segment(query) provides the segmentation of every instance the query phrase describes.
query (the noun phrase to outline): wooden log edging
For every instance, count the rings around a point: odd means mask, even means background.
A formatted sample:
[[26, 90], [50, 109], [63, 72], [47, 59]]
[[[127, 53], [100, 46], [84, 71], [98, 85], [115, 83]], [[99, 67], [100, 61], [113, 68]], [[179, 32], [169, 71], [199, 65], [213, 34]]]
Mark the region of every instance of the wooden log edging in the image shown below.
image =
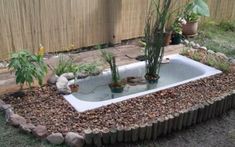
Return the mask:
[[[235, 109], [235, 90], [231, 91], [233, 92], [227, 94], [205, 102], [202, 104], [197, 105], [186, 110], [186, 109], [182, 110], [171, 115], [168, 115], [164, 117], [160, 117], [150, 123], [143, 124], [139, 125], [135, 125], [129, 128], [117, 128], [115, 131], [112, 129], [108, 132], [97, 134], [97, 132], [89, 132], [87, 135], [85, 132], [85, 140], [86, 144], [90, 145], [93, 143], [97, 146], [101, 146], [101, 144], [113, 144], [117, 142], [121, 143], [122, 142], [133, 142], [147, 140], [156, 140], [159, 136], [168, 134], [174, 131], [178, 131], [200, 123], [221, 115], [231, 109]], [[88, 138], [93, 137], [93, 142]], [[109, 139], [106, 137], [109, 136]], [[98, 139], [96, 138], [94, 137], [98, 137]]]

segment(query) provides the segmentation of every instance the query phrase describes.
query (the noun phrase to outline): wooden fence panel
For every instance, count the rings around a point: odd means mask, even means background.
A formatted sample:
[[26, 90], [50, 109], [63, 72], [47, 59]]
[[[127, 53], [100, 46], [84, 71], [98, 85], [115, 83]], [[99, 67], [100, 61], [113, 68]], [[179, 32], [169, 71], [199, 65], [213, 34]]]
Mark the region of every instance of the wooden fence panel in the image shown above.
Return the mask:
[[[9, 58], [10, 53], [23, 49], [27, 49], [35, 53], [37, 52], [40, 43], [45, 47], [47, 52], [54, 52], [68, 50], [110, 42], [117, 43], [121, 42], [121, 40], [129, 39], [143, 36], [145, 20], [149, 0], [0, 0], [0, 59]], [[235, 20], [235, 0], [207, 0], [210, 7], [211, 15], [211, 19], [217, 20], [219, 21], [225, 19], [231, 19]], [[174, 0], [175, 3], [174, 8], [181, 6], [188, 0]]]

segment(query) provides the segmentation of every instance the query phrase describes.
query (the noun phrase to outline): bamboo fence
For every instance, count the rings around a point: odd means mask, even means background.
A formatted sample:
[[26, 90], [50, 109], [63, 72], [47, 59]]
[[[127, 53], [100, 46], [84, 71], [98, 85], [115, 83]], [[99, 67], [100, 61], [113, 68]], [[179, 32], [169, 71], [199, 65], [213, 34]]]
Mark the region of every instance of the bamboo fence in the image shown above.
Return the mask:
[[[148, 7], [148, 0], [0, 0], [0, 59], [7, 59], [11, 53], [22, 49], [26, 49], [32, 52], [36, 53], [40, 43], [45, 47], [47, 52], [54, 52], [70, 50], [109, 42], [118, 43], [124, 40], [143, 36], [143, 33], [145, 21], [146, 11]], [[219, 21], [225, 19], [231, 19], [235, 20], [235, 0], [207, 0], [210, 7], [211, 15], [210, 19]], [[175, 0], [175, 7], [182, 5], [188, 0]]]

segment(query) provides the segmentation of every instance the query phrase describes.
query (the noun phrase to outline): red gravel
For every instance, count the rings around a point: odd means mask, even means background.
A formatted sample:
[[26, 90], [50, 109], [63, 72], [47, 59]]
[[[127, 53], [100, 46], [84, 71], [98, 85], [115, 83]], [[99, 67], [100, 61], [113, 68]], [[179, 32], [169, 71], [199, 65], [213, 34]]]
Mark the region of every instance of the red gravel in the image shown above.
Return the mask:
[[113, 128], [118, 126], [127, 127], [131, 126], [135, 124], [140, 124], [150, 122], [160, 116], [164, 116], [201, 103], [205, 102], [230, 91], [235, 90], [235, 73], [229, 73], [227, 74], [222, 74], [203, 79], [162, 91], [144, 96], [113, 104], [93, 110], [82, 113], [78, 113], [62, 96], [57, 93], [55, 87], [48, 86], [42, 87], [44, 89], [36, 88], [31, 91], [27, 91], [25, 96], [21, 97], [16, 97], [9, 95], [0, 96], [1, 99], [13, 106], [16, 113], [25, 117], [27, 121], [37, 125], [37, 124], [46, 125], [49, 132], [61, 132], [65, 133], [69, 131], [74, 131], [81, 132], [85, 129], [89, 128], [93, 129], [96, 128], [100, 129], [109, 128]]

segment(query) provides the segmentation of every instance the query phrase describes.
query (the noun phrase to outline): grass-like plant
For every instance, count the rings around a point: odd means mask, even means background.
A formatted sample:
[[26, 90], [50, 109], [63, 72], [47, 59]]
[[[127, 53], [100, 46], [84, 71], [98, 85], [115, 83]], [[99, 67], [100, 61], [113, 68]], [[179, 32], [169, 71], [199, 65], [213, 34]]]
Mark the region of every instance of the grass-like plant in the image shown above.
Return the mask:
[[21, 89], [24, 87], [22, 86], [26, 83], [31, 89], [32, 84], [35, 79], [38, 80], [39, 85], [42, 86], [43, 82], [43, 79], [46, 74], [47, 70], [47, 67], [43, 60], [43, 57], [39, 55], [34, 55], [30, 53], [27, 51], [18, 51], [20, 52], [13, 53], [11, 57], [9, 65], [9, 69], [13, 69], [15, 72], [16, 79], [16, 83], [21, 85]]
[[148, 15], [146, 21], [144, 33], [146, 35], [144, 36], [146, 44], [145, 50], [146, 62], [146, 73], [145, 77], [147, 81], [152, 80], [157, 80], [159, 77], [159, 71], [164, 52], [164, 35], [165, 27], [167, 20], [169, 17], [169, 11], [171, 4], [171, 0], [152, 0], [149, 9]]
[[112, 82], [113, 84], [121, 86], [121, 82], [119, 73], [118, 69], [116, 65], [116, 61], [114, 55], [110, 52], [106, 52], [108, 51], [101, 50], [101, 53], [104, 60], [109, 64], [111, 72], [112, 78]]

